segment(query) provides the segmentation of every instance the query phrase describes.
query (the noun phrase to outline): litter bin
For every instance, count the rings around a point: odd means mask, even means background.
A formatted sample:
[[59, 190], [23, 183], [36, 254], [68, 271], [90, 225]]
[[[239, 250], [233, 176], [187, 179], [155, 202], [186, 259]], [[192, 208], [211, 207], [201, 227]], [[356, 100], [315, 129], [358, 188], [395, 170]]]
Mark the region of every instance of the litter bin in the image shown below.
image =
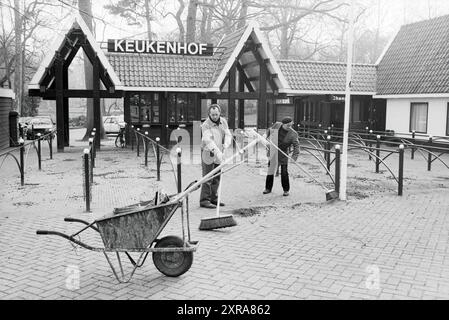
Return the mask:
[[15, 147], [19, 145], [18, 141], [19, 137], [18, 122], [18, 116], [19, 116], [18, 112], [14, 111], [10, 111], [9, 116], [9, 127], [10, 143], [10, 147]]

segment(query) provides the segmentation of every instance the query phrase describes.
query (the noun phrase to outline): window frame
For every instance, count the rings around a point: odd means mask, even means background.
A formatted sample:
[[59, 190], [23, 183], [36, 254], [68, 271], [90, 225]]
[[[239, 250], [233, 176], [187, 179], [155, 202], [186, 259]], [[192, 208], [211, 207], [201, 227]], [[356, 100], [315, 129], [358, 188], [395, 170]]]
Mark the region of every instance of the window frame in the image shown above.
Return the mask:
[[[148, 124], [161, 124], [161, 120], [160, 111], [161, 110], [160, 93], [156, 92], [131, 92], [130, 95], [130, 99], [131, 101], [131, 96], [137, 96], [137, 102], [138, 100], [137, 107], [137, 114], [138, 118], [137, 123]], [[150, 95], [151, 99], [151, 103], [149, 108], [150, 110], [151, 116], [151, 121], [141, 120], [142, 113], [142, 109], [144, 108], [148, 108], [149, 107], [143, 105], [141, 96], [143, 95]], [[160, 121], [154, 121], [154, 108], [155, 102], [156, 102], [159, 108], [159, 114], [158, 119]], [[131, 102], [129, 102], [130, 114], [131, 112], [131, 107], [136, 107], [136, 103], [131, 105]], [[134, 118], [131, 117], [131, 121], [132, 123], [136, 123]], [[155, 95], [158, 95], [158, 100], [155, 99]]]
[[447, 110], [446, 125], [446, 136], [449, 136], [449, 102], [447, 102]]
[[[195, 119], [196, 110], [195, 109], [195, 93], [189, 92], [170, 92], [167, 97], [167, 123], [172, 125], [193, 123], [192, 122], [195, 120], [189, 121], [189, 115], [192, 115], [192, 118]], [[181, 113], [181, 106], [178, 100], [178, 95], [185, 95], [184, 107], [186, 112], [184, 113], [186, 116], [183, 121], [178, 120]], [[170, 116], [169, 111], [170, 113], [172, 107], [174, 107], [174, 115], [175, 121], [170, 121]], [[191, 106], [188, 102], [192, 102]], [[173, 106], [171, 105], [173, 102]]]
[[[409, 132], [411, 133], [414, 131], [417, 133], [426, 134], [427, 134], [428, 130], [428, 119], [429, 107], [429, 103], [427, 102], [411, 102], [410, 105], [409, 125]], [[413, 106], [415, 105], [426, 105], [426, 127], [425, 132], [422, 132], [415, 129], [415, 130], [412, 130], [412, 114]]]

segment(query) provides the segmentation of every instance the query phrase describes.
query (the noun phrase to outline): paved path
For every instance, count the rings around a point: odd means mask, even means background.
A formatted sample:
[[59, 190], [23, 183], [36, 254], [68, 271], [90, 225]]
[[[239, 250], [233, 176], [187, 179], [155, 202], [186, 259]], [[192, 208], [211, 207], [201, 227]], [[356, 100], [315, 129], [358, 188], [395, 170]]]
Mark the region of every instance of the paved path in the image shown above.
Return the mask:
[[[363, 176], [361, 172], [374, 169], [364, 156], [352, 162], [354, 175], [349, 178], [349, 201], [325, 203], [323, 190], [292, 170], [292, 197], [282, 198], [280, 182], [276, 180], [274, 194], [262, 196], [264, 177], [258, 173], [264, 166], [253, 164], [242, 166], [226, 177], [223, 190], [228, 210], [252, 207], [252, 211], [234, 211], [237, 227], [204, 232], [197, 229], [201, 219], [215, 213], [198, 207], [198, 191], [191, 196], [191, 231], [193, 240], [200, 241], [191, 270], [177, 278], [169, 278], [159, 273], [149, 257], [143, 268], [137, 270], [130, 283], [118, 285], [102, 253], [76, 248], [63, 238], [35, 235], [36, 229], [48, 229], [71, 233], [79, 230], [80, 225], [63, 222], [65, 216], [91, 220], [110, 212], [114, 208], [149, 199], [160, 186], [169, 193], [176, 191], [173, 177], [168, 162], [164, 162], [161, 182], [157, 183], [154, 160], [147, 169], [132, 150], [118, 150], [110, 145], [113, 140], [107, 140], [98, 155], [94, 178], [92, 213], [84, 212], [81, 165], [82, 142], [77, 141], [63, 153], [56, 153], [52, 161], [45, 156], [41, 171], [33, 164], [30, 151], [25, 184], [22, 188], [12, 161], [4, 162], [0, 177], [0, 299], [449, 299], [449, 225], [448, 170], [437, 164], [431, 173], [427, 173], [424, 160], [417, 159], [412, 163], [407, 161], [404, 197], [396, 196], [396, 185], [387, 174]], [[181, 235], [180, 216], [176, 214], [161, 235]], [[199, 177], [200, 166], [187, 166], [182, 178], [187, 182]], [[101, 239], [89, 230], [81, 240], [102, 247]]]

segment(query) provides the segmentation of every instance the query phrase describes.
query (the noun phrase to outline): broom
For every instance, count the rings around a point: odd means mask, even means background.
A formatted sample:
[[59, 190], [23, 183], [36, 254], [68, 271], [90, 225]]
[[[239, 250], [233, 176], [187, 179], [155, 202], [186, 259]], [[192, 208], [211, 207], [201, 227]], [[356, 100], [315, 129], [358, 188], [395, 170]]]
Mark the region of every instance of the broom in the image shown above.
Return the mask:
[[270, 140], [260, 135], [259, 133], [255, 132], [258, 135], [275, 147], [275, 148], [289, 159], [293, 161], [294, 164], [310, 178], [318, 184], [325, 190], [326, 200], [327, 201], [329, 201], [334, 200], [339, 198], [339, 193], [334, 190], [327, 189], [324, 185], [324, 184], [319, 181], [310, 174], [307, 170], [297, 163], [294, 159], [284, 152], [275, 144]]
[[237, 225], [237, 224], [232, 215], [228, 215], [220, 216], [220, 210], [221, 190], [222, 186], [223, 174], [221, 174], [219, 183], [218, 192], [216, 214], [216, 216], [202, 219], [198, 230], [210, 230], [222, 228], [232, 227]]

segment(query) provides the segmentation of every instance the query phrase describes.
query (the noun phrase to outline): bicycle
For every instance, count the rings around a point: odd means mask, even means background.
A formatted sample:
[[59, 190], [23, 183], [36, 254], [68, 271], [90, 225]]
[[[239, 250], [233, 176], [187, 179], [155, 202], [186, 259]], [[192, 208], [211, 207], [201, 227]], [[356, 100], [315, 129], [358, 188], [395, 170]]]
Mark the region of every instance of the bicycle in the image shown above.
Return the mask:
[[126, 143], [125, 128], [123, 127], [121, 127], [119, 132], [115, 140], [115, 146], [118, 147], [124, 148], [126, 147]]

